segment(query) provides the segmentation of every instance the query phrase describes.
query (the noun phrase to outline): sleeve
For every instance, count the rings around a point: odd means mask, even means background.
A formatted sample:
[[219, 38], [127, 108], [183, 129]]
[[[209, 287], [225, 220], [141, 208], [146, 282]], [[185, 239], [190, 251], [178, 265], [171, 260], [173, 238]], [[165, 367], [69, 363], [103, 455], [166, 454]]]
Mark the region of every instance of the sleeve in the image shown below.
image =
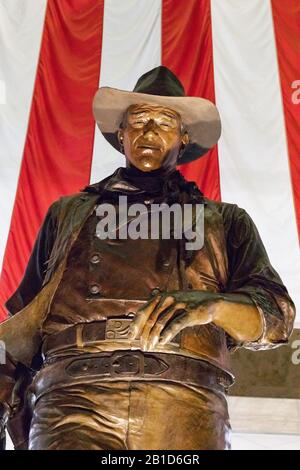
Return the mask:
[[245, 210], [234, 206], [229, 230], [227, 234], [227, 251], [229, 270], [229, 281], [227, 287], [227, 292], [234, 293], [242, 293], [248, 295], [257, 308], [263, 320], [263, 333], [258, 340], [237, 345], [233, 339], [229, 336], [228, 341], [231, 348], [242, 346], [251, 350], [264, 349], [270, 349], [287, 342], [292, 331], [295, 315], [295, 307], [280, 277], [271, 264], [255, 224]]
[[40, 229], [27, 265], [24, 276], [19, 286], [15, 292], [7, 301], [5, 305], [10, 315], [13, 315], [29, 304], [39, 291], [41, 290], [46, 270], [46, 264], [52, 250], [57, 231], [57, 214], [58, 202], [54, 202], [50, 207]]

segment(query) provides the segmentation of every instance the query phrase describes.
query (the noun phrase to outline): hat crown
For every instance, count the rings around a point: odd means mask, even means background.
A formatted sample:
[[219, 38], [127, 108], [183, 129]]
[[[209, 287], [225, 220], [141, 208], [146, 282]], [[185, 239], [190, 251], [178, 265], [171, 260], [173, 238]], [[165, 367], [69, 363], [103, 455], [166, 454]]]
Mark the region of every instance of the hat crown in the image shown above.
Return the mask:
[[171, 96], [182, 97], [186, 96], [184, 88], [182, 84], [179, 79], [175, 76], [171, 70], [164, 66], [159, 66], [144, 74], [139, 78], [134, 88], [133, 92], [155, 95], [166, 96]]

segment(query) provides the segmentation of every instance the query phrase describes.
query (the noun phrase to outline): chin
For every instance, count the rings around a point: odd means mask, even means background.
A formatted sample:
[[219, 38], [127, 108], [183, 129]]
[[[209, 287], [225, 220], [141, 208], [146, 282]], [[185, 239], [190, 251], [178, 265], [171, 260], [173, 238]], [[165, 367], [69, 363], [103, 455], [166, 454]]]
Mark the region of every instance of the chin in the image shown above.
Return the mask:
[[158, 161], [148, 157], [143, 157], [131, 163], [135, 166], [140, 170], [146, 172], [148, 172], [159, 169], [161, 167], [162, 163]]

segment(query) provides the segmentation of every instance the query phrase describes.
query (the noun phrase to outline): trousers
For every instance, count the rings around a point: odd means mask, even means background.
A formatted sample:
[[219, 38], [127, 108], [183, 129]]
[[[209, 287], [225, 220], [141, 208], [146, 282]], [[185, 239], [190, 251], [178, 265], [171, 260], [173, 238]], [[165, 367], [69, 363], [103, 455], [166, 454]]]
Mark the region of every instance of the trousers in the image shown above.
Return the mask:
[[215, 450], [230, 449], [230, 426], [226, 398], [207, 389], [176, 383], [159, 381], [123, 381], [109, 382], [94, 380], [86, 382], [61, 383], [54, 389], [44, 391], [37, 399], [34, 406], [29, 438], [29, 450]]

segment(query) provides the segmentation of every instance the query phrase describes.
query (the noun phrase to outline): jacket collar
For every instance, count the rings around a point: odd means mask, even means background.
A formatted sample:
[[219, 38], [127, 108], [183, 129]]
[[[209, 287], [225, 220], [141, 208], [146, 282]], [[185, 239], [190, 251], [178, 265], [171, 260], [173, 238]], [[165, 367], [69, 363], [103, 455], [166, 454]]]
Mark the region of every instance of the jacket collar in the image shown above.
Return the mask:
[[150, 197], [154, 197], [155, 199], [167, 201], [171, 204], [175, 202], [180, 202], [185, 195], [189, 197], [184, 198], [186, 202], [191, 200], [204, 203], [204, 198], [202, 193], [197, 187], [195, 183], [186, 181], [179, 171], [175, 170], [167, 173], [160, 171], [151, 172], [151, 174], [144, 174], [141, 171], [129, 168], [120, 167], [111, 175], [99, 182], [85, 187], [83, 191], [89, 193], [96, 193], [110, 197], [122, 195], [127, 195], [133, 200], [137, 200]]

